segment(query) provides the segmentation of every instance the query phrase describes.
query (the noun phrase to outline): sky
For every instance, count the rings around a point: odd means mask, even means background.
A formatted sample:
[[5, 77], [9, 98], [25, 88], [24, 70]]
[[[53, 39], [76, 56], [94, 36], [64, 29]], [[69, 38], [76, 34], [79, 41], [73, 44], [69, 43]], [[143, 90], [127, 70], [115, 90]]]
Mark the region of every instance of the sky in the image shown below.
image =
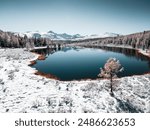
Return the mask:
[[137, 32], [141, 32], [145, 30], [150, 30], [150, 0], [0, 0], [0, 29], [5, 31], [22, 32], [31, 31], [35, 31], [46, 32], [51, 30], [58, 33], [80, 34], [85, 35], [98, 34], [102, 34], [106, 32], [111, 32], [121, 34], [129, 34]]

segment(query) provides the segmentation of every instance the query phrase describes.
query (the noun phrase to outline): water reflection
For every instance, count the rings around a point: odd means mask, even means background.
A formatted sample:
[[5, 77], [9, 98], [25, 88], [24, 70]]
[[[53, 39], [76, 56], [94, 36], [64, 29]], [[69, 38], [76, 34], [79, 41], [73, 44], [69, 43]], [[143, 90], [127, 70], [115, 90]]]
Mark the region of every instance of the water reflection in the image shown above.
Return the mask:
[[[106, 51], [110, 51], [124, 54], [125, 55], [130, 58], [134, 57], [138, 59], [139, 60], [144, 61], [148, 61], [149, 65], [150, 63], [150, 58], [146, 56], [145, 56], [142, 54], [137, 52], [139, 51], [132, 49], [128, 48], [130, 49], [125, 48], [113, 47], [109, 47], [103, 46], [105, 47], [96, 47], [96, 48], [102, 49]], [[31, 52], [35, 52], [42, 55], [46, 56], [54, 53], [58, 51], [66, 52], [71, 50], [80, 51], [81, 47], [65, 47], [63, 48], [47, 48], [34, 50]]]
[[120, 62], [123, 66], [125, 71], [124, 72], [119, 74], [119, 77], [142, 74], [148, 72], [150, 72], [150, 62], [149, 58], [138, 53], [136, 50], [111, 47], [96, 48], [98, 49], [93, 48], [89, 48], [71, 47], [65, 47], [60, 49], [61, 48], [54, 49], [50, 48], [46, 49], [42, 49], [34, 50], [34, 52], [41, 54], [46, 56], [47, 58], [43, 61], [38, 60], [36, 64], [31, 67], [33, 67], [40, 71], [45, 73], [54, 75], [58, 77], [58, 78], [62, 80], [85, 79], [89, 78], [92, 79], [96, 79], [99, 72], [99, 68], [103, 67], [106, 61], [109, 57], [116, 57]]
[[132, 49], [128, 48], [130, 49], [126, 48], [113, 47], [109, 47], [103, 46], [105, 47], [97, 47], [95, 48], [103, 49], [103, 50], [115, 52], [124, 54], [125, 55], [128, 57], [135, 57], [139, 60], [144, 61], [149, 61], [150, 63], [150, 58], [139, 53], [138, 52], [137, 50]]

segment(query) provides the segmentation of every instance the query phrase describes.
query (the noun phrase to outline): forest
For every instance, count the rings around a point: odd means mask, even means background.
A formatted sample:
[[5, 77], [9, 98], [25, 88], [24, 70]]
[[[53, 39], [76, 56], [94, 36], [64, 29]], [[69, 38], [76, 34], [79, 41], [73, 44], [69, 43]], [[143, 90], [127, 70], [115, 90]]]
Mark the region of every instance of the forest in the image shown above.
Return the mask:
[[134, 48], [146, 50], [149, 50], [150, 48], [150, 31], [146, 31], [142, 32], [128, 35], [120, 35], [116, 37], [110, 37], [102, 38], [86, 39], [78, 41], [75, 41], [72, 43], [77, 44], [91, 46], [103, 46], [107, 45], [112, 44], [116, 46], [128, 46]]
[[[93, 46], [100, 45], [104, 46], [105, 45], [112, 44], [118, 46], [116, 45], [126, 46], [130, 46], [133, 48], [138, 48], [145, 50], [145, 49], [148, 50], [150, 49], [150, 31], [146, 31], [142, 32], [128, 35], [120, 35], [116, 37], [97, 38], [91, 39], [76, 40], [68, 42], [67, 40], [66, 43], [71, 43], [76, 44], [78, 43], [87, 45], [91, 45]], [[35, 46], [35, 47], [44, 46], [51, 44], [55, 44], [54, 43], [51, 39], [45, 38], [38, 38], [34, 37], [30, 38], [25, 35], [22, 37], [19, 35], [14, 34], [16, 33], [10, 32], [5, 32], [1, 30], [0, 31], [0, 47], [14, 48], [25, 48], [23, 47], [32, 48]], [[64, 42], [65, 41], [61, 42], [64, 43]]]
[[52, 43], [51, 39], [45, 38], [35, 38], [37, 37], [28, 38], [27, 35], [24, 35], [24, 37], [19, 36], [21, 35], [16, 35], [15, 33], [9, 32], [5, 32], [1, 30], [0, 31], [0, 47], [5, 48], [25, 48], [23, 47], [29, 48], [33, 48], [34, 46], [38, 47], [41, 46], [45, 46], [51, 43]]

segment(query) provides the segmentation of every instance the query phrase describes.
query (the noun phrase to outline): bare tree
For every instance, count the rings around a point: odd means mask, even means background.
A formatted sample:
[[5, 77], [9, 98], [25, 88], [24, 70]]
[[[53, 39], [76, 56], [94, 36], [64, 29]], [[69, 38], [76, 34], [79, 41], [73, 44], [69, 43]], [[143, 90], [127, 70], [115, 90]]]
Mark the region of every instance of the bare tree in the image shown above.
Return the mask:
[[117, 73], [124, 71], [123, 70], [123, 68], [120, 63], [119, 60], [118, 60], [115, 58], [109, 58], [104, 66], [104, 68], [100, 68], [100, 71], [101, 69], [99, 76], [98, 74], [99, 77], [108, 78], [110, 79], [110, 83], [111, 93], [113, 93], [113, 78], [116, 78], [117, 77]]
[[50, 47], [51, 41], [49, 39], [45, 39], [45, 41], [48, 49]]
[[33, 39], [30, 39], [29, 41], [31, 49], [35, 49], [33, 48], [35, 47]]
[[27, 51], [29, 51], [31, 47], [29, 42], [26, 42], [26, 47]]

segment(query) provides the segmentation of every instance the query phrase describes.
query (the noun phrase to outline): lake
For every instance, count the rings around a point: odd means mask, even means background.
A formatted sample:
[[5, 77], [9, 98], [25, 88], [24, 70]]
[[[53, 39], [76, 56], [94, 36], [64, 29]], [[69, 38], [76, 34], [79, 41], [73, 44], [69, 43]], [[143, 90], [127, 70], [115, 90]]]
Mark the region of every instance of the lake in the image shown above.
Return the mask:
[[75, 80], [88, 79], [96, 79], [100, 71], [100, 68], [102, 68], [106, 62], [110, 57], [114, 57], [118, 59], [123, 67], [124, 67], [124, 71], [118, 74], [118, 77], [121, 77], [135, 75], [140, 75], [145, 73], [150, 72], [150, 62], [149, 58], [139, 54], [137, 51], [131, 49], [113, 48], [106, 47], [104, 48], [91, 48], [71, 47], [65, 47], [59, 50], [47, 49], [43, 49], [35, 50], [36, 53], [42, 54], [46, 56], [46, 60], [37, 60], [36, 65], [35, 63], [32, 67], [37, 69], [40, 72], [42, 72], [46, 74], [51, 74], [55, 76], [59, 79], [63, 81]]

